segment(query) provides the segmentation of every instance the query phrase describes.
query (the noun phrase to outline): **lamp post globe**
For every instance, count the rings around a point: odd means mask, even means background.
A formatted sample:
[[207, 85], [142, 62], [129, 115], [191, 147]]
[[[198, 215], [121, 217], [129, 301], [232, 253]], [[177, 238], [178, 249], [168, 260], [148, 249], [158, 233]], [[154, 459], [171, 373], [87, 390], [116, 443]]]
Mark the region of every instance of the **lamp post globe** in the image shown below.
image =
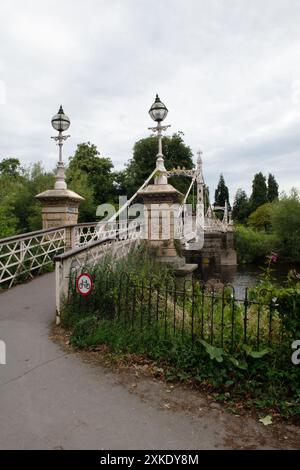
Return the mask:
[[65, 114], [61, 105], [58, 112], [51, 120], [51, 123], [53, 128], [58, 131], [58, 135], [51, 138], [56, 141], [59, 148], [59, 157], [57, 165], [56, 179], [55, 184], [55, 189], [59, 190], [63, 190], [67, 189], [67, 185], [65, 179], [65, 175], [64, 166], [62, 158], [62, 149], [63, 143], [70, 135], [63, 135], [63, 132], [67, 130], [70, 125], [70, 121], [69, 117], [65, 115]]
[[155, 100], [150, 109], [149, 112], [150, 115], [153, 120], [159, 123], [165, 119], [168, 113], [168, 109], [166, 107], [164, 103], [162, 103], [157, 93]]
[[69, 128], [70, 124], [70, 120], [68, 116], [64, 114], [64, 112], [62, 106], [60, 106], [58, 113], [54, 116], [53, 117], [51, 120], [52, 127], [59, 132], [61, 132], [65, 131]]
[[158, 139], [158, 150], [156, 162], [156, 175], [154, 179], [154, 184], [167, 184], [167, 173], [166, 169], [164, 165], [164, 161], [162, 149], [162, 131], [165, 131], [170, 125], [164, 126], [161, 124], [168, 114], [168, 110], [164, 103], [162, 103], [157, 93], [156, 98], [149, 111], [150, 117], [157, 123], [156, 127], [148, 128], [157, 133]]

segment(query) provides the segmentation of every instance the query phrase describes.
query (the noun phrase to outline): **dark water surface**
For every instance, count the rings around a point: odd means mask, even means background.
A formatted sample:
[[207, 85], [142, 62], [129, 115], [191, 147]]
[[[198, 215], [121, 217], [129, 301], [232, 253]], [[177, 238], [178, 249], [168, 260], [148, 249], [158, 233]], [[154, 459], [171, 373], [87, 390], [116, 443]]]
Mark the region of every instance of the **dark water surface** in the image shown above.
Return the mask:
[[[262, 271], [258, 265], [248, 264], [250, 265], [228, 266], [222, 266], [220, 272], [213, 271], [208, 267], [203, 267], [200, 276], [203, 280], [208, 282], [209, 280], [216, 279], [220, 280], [223, 284], [229, 284], [233, 285], [235, 292], [237, 298], [244, 298], [245, 288], [254, 286], [259, 281]], [[297, 272], [300, 272], [300, 265], [292, 264], [276, 264], [272, 267], [274, 270], [272, 274], [274, 282], [279, 285], [283, 285], [289, 271], [295, 268]]]

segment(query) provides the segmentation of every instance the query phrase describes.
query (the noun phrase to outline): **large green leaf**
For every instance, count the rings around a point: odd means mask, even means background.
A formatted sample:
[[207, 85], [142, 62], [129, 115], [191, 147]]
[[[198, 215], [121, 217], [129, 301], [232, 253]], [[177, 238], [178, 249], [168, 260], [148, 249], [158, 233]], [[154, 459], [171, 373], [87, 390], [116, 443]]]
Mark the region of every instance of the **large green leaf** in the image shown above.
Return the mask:
[[246, 362], [241, 360], [239, 360], [232, 356], [229, 356], [229, 360], [238, 368], [243, 370], [247, 370], [248, 366]]
[[200, 340], [200, 342], [204, 347], [206, 351], [209, 355], [212, 360], [215, 360], [220, 363], [223, 362], [223, 356], [225, 353], [223, 349], [221, 348], [215, 347], [211, 345], [205, 341], [204, 340]]
[[258, 351], [253, 351], [251, 347], [247, 345], [243, 345], [243, 349], [244, 349], [247, 355], [253, 358], [261, 358], [263, 357], [270, 352], [270, 349], [266, 348], [262, 350]]

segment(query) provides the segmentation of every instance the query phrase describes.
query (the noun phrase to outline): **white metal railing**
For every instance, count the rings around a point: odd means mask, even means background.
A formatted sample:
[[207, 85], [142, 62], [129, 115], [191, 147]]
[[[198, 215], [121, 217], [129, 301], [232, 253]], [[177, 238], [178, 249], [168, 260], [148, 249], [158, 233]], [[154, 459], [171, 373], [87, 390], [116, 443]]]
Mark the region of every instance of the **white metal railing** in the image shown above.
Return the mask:
[[43, 267], [52, 263], [55, 255], [64, 251], [66, 240], [66, 227], [59, 227], [51, 229], [41, 230], [29, 233], [6, 238], [0, 240], [0, 287], [10, 287], [18, 280], [24, 278], [33, 277], [34, 273], [39, 272]]
[[136, 234], [136, 233], [133, 229], [126, 238], [109, 238], [93, 241], [84, 246], [73, 249], [55, 257], [55, 273], [56, 295], [56, 324], [60, 323], [61, 306], [63, 301], [68, 295], [69, 282], [71, 274], [74, 270], [78, 273], [83, 269], [90, 269], [108, 254], [112, 256], [113, 259], [118, 259], [127, 255], [129, 251], [138, 245], [142, 238]]
[[107, 221], [103, 222], [85, 223], [79, 224], [74, 227], [75, 231], [74, 237], [75, 241], [75, 246], [78, 247], [84, 246], [91, 242], [97, 240], [112, 239], [127, 238], [130, 233], [130, 238], [143, 238], [144, 223], [140, 220], [128, 220], [120, 223]]
[[75, 240], [75, 246], [78, 247], [83, 246], [93, 239], [94, 238], [97, 227], [100, 222], [95, 222], [91, 223], [81, 223], [76, 225], [75, 228], [75, 232], [74, 236]]
[[42, 270], [47, 265], [51, 266], [54, 256], [63, 253], [65, 250], [85, 247], [94, 241], [110, 240], [110, 245], [114, 242], [128, 239], [133, 240], [144, 238], [144, 224], [140, 221], [134, 220], [132, 221], [119, 223], [97, 222], [66, 226], [32, 232], [9, 237], [4, 239], [0, 239], [0, 287], [9, 288], [17, 282], [28, 280], [28, 278], [32, 278]]

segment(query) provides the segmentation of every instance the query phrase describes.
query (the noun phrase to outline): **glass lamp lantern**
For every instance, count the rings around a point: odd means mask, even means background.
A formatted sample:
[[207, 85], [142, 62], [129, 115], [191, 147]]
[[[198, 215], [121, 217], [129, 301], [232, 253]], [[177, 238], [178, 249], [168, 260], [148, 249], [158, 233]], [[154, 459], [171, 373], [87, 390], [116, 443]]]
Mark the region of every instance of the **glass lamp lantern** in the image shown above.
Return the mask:
[[69, 128], [70, 124], [70, 120], [68, 116], [65, 115], [63, 109], [61, 105], [58, 112], [52, 119], [51, 122], [53, 128], [59, 132], [61, 132], [65, 131]]
[[168, 110], [165, 105], [161, 101], [158, 95], [157, 93], [155, 101], [152, 105], [149, 111], [151, 118], [155, 121], [159, 123], [165, 119], [168, 113]]

